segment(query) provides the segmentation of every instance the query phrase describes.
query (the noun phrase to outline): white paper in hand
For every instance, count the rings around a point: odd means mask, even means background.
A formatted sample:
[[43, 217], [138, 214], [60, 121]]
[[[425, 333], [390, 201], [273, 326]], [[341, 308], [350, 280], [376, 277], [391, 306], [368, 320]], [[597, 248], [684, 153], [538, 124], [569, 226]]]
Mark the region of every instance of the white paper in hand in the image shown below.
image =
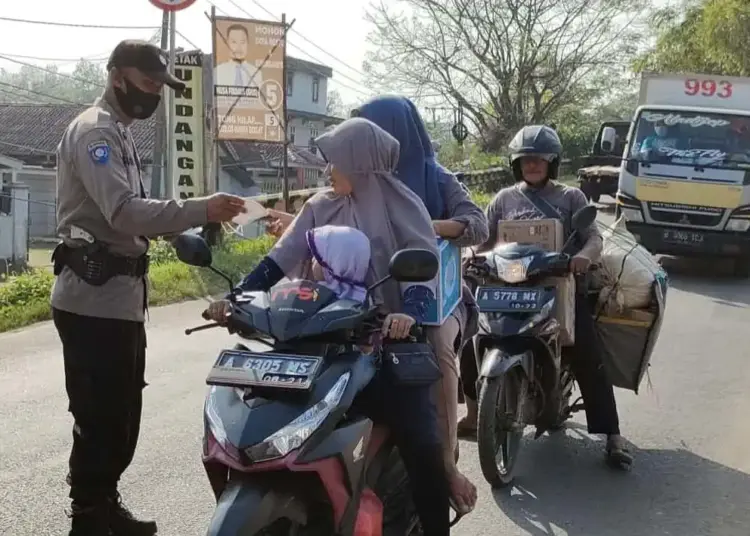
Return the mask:
[[266, 216], [266, 209], [258, 202], [251, 198], [245, 198], [244, 200], [246, 212], [240, 214], [231, 220], [232, 222], [238, 225], [244, 226], [251, 222], [255, 221]]

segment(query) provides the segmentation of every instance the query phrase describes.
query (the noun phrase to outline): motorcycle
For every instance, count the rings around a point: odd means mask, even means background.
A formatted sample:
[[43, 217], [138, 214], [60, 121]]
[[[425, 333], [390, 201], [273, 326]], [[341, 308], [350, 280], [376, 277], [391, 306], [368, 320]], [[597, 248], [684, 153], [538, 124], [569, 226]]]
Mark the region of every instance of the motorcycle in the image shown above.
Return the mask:
[[[295, 281], [277, 284], [270, 292], [233, 293], [225, 328], [243, 338], [233, 349], [221, 351], [206, 380], [210, 388], [204, 405], [204, 431], [202, 461], [217, 502], [207, 536], [310, 536], [338, 534], [345, 536], [418, 536], [422, 531], [412, 500], [405, 468], [385, 429], [351, 408], [355, 397], [373, 378], [380, 363], [377, 357], [360, 352], [357, 345], [382, 327], [382, 318], [371, 305], [338, 298], [331, 290], [312, 281]], [[430, 251], [413, 249], [398, 251], [391, 259], [388, 276], [371, 287], [367, 294], [390, 279], [402, 282], [426, 282], [436, 277], [438, 260]], [[187, 264], [209, 268], [226, 279], [233, 288], [232, 280], [212, 266], [211, 251], [203, 239], [194, 235], [181, 235], [175, 242], [178, 258]], [[257, 352], [248, 346], [249, 341], [266, 345], [269, 351]], [[219, 326], [213, 323], [186, 330], [186, 334]]]
[[480, 467], [487, 482], [494, 487], [510, 486], [514, 478], [514, 471], [525, 427], [536, 425], [536, 439], [547, 431], [559, 430], [572, 414], [584, 408], [580, 400], [570, 404], [575, 378], [569, 364], [562, 359], [562, 342], [560, 338], [560, 325], [554, 315], [555, 306], [572, 308], [572, 304], [557, 303], [555, 286], [545, 285], [543, 280], [549, 277], [569, 275], [570, 256], [567, 252], [580, 232], [594, 222], [597, 212], [594, 206], [588, 205], [572, 216], [572, 233], [559, 253], [550, 253], [535, 245], [515, 243], [501, 244], [485, 254], [473, 254], [464, 260], [464, 278], [474, 287], [479, 314], [479, 332], [472, 341], [479, 370], [477, 440]]

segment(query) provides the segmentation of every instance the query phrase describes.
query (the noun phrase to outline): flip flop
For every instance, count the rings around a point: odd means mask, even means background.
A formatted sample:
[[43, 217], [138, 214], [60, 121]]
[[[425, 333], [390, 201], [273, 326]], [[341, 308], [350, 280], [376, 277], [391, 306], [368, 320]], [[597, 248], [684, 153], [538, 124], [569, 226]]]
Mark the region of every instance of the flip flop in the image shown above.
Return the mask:
[[620, 441], [612, 441], [608, 440], [606, 451], [607, 461], [611, 466], [622, 469], [626, 469], [630, 468], [634, 460], [633, 456], [627, 448], [622, 445]]

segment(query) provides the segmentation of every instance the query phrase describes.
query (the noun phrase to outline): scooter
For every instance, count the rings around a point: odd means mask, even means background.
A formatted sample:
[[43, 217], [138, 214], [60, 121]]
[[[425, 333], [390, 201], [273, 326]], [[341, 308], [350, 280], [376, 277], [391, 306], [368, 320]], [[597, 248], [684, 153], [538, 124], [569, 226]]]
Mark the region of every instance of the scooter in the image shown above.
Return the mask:
[[492, 251], [467, 257], [464, 262], [464, 276], [475, 289], [479, 316], [479, 333], [472, 339], [479, 372], [477, 439], [480, 467], [487, 482], [495, 488], [511, 485], [524, 431], [526, 425], [536, 425], [536, 439], [547, 431], [557, 431], [573, 413], [584, 409], [581, 400], [570, 403], [575, 380], [570, 365], [563, 360], [560, 325], [554, 315], [555, 307], [573, 308], [573, 303], [559, 303], [555, 286], [543, 284], [549, 276], [568, 276], [570, 259], [568, 252], [578, 233], [594, 222], [598, 210], [590, 204], [572, 216], [573, 232], [559, 253], [550, 253], [535, 245], [514, 243], [497, 245]]
[[[377, 357], [359, 352], [357, 344], [382, 327], [382, 318], [367, 304], [339, 298], [327, 288], [310, 281], [294, 281], [277, 285], [269, 292], [247, 292], [232, 295], [231, 312], [224, 326], [244, 339], [232, 349], [221, 351], [206, 380], [210, 387], [204, 410], [203, 463], [217, 502], [207, 536], [341, 535], [345, 536], [418, 535], [422, 532], [412, 500], [404, 465], [386, 430], [352, 409], [354, 398], [373, 378], [379, 365]], [[400, 282], [429, 282], [438, 272], [438, 260], [430, 251], [413, 249], [398, 252], [392, 257], [388, 276], [371, 287], [370, 291], [392, 278]], [[212, 266], [211, 250], [198, 235], [181, 235], [175, 242], [178, 258], [191, 265], [209, 268], [232, 283], [230, 279]], [[268, 346], [268, 352], [258, 352], [248, 346], [251, 341]], [[214, 323], [186, 330], [186, 334], [218, 326]]]

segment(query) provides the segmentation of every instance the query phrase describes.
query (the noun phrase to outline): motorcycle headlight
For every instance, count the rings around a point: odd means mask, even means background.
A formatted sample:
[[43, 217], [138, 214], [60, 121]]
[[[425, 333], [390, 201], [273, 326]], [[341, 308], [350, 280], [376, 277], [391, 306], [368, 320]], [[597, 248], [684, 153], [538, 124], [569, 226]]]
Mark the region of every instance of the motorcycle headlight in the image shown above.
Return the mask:
[[494, 255], [494, 260], [498, 278], [508, 283], [519, 283], [525, 281], [527, 278], [527, 270], [533, 259], [533, 257], [529, 256], [511, 260], [505, 259], [498, 255]]
[[340, 402], [350, 378], [351, 372], [345, 372], [322, 399], [288, 424], [270, 436], [260, 443], [245, 449], [245, 454], [254, 462], [265, 461], [285, 456], [291, 451], [300, 447], [314, 432], [320, 426], [330, 413]]

